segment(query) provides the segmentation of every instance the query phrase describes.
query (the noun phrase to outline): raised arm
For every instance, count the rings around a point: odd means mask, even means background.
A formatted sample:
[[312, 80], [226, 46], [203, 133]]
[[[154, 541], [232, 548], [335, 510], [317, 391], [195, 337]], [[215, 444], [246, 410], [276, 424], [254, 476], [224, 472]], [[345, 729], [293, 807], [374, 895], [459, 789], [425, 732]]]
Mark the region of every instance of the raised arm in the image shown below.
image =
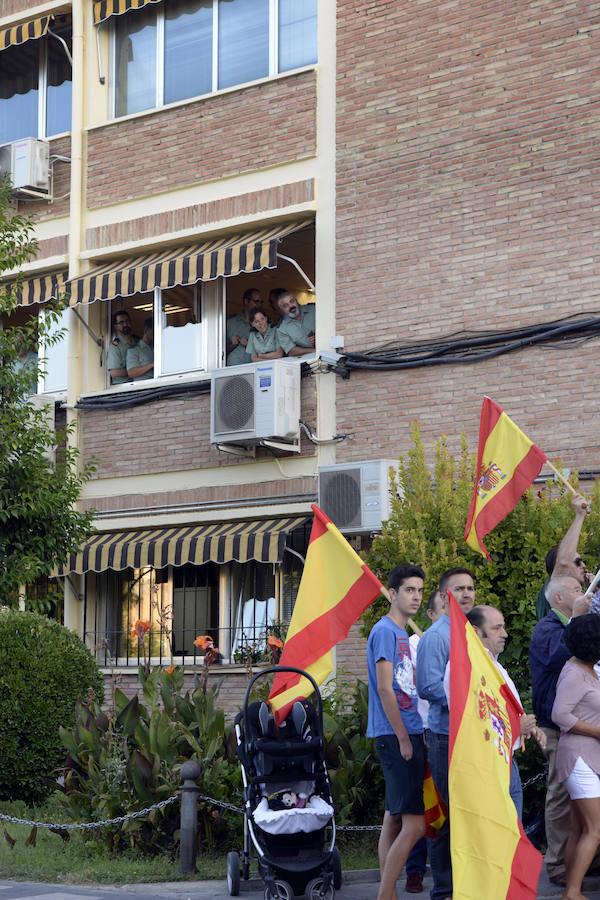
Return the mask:
[[573, 497], [572, 505], [575, 511], [575, 516], [571, 525], [564, 536], [557, 550], [557, 555], [552, 577], [573, 574], [573, 569], [574, 561], [577, 555], [577, 549], [583, 523], [590, 509], [589, 502], [582, 496], [578, 494]]

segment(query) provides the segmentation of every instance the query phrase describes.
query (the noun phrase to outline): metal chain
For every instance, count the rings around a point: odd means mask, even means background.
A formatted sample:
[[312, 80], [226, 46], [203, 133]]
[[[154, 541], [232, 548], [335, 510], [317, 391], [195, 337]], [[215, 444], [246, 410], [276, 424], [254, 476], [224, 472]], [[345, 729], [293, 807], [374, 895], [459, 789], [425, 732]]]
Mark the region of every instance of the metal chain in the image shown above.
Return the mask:
[[522, 786], [523, 790], [528, 787], [542, 779], [546, 777], [548, 769], [546, 766], [543, 770], [527, 780]]
[[0, 813], [0, 821], [18, 825], [25, 825], [29, 827], [44, 828], [55, 830], [65, 830], [70, 831], [88, 829], [97, 829], [108, 826], [121, 824], [129, 820], [139, 818], [147, 815], [152, 811], [164, 808], [179, 799], [179, 795], [177, 794], [169, 798], [156, 803], [149, 807], [117, 817], [96, 822], [80, 823], [49, 823], [36, 821], [3, 814]]
[[235, 806], [235, 805], [222, 801], [217, 800], [213, 798], [203, 795], [199, 795], [198, 798], [199, 800], [204, 801], [218, 807], [234, 812], [244, 815], [244, 810]]

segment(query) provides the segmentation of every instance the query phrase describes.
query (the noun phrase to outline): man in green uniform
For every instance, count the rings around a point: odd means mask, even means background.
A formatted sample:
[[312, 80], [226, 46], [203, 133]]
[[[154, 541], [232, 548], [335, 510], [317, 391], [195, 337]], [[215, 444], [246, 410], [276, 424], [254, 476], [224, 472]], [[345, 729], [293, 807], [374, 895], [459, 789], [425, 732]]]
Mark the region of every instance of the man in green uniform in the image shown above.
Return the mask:
[[251, 356], [246, 352], [246, 347], [250, 333], [249, 315], [253, 310], [262, 306], [262, 300], [260, 292], [254, 288], [248, 288], [242, 296], [244, 308], [243, 314], [237, 314], [227, 319], [226, 328], [227, 352], [227, 366], [251, 363]]
[[111, 384], [120, 384], [130, 381], [127, 371], [126, 359], [128, 350], [139, 342], [139, 338], [133, 334], [129, 313], [125, 310], [119, 310], [112, 315], [112, 324], [114, 336], [111, 341], [107, 356], [107, 366], [110, 376]]
[[287, 356], [301, 356], [313, 353], [315, 346], [315, 304], [300, 305], [294, 294], [287, 292], [279, 297], [278, 304], [282, 317], [277, 327], [279, 344]]
[[150, 317], [144, 321], [144, 329], [142, 339], [135, 345], [128, 349], [126, 358], [128, 377], [134, 381], [153, 379], [154, 375], [154, 359], [153, 342], [154, 338], [153, 323], [153, 319]]

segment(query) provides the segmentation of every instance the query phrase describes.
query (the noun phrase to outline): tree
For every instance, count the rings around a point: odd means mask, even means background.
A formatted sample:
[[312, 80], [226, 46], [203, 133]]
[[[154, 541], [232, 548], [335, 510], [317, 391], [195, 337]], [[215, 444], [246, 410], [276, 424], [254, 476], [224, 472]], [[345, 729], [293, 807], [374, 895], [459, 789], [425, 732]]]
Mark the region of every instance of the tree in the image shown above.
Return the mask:
[[[485, 540], [492, 559], [491, 564], [465, 544], [463, 535], [474, 482], [474, 459], [464, 439], [457, 460], [451, 455], [444, 436], [435, 444], [435, 458], [430, 468], [417, 424], [413, 432], [413, 446], [406, 459], [400, 459], [398, 486], [401, 497], [393, 501], [392, 513], [373, 543], [367, 559], [369, 565], [383, 580], [391, 568], [403, 561], [421, 564], [426, 572], [425, 596], [436, 587], [441, 573], [449, 567], [465, 566], [474, 573], [478, 602], [499, 606], [504, 614], [510, 639], [502, 660], [525, 696], [529, 688], [527, 654], [530, 636], [535, 623], [535, 601], [539, 590], [547, 578], [544, 559], [548, 550], [559, 543], [572, 520], [571, 495], [551, 481], [534, 487], [527, 492], [515, 508]], [[587, 519], [578, 548], [594, 569], [600, 556], [600, 482], [595, 482], [591, 514]], [[382, 598], [370, 606], [363, 619], [366, 634], [377, 619], [387, 611], [387, 604]], [[423, 626], [427, 621], [422, 612], [419, 617]]]
[[[17, 310], [22, 276], [17, 276], [11, 283], [0, 288], [0, 605], [14, 606], [18, 600], [19, 587], [51, 572], [55, 566], [65, 561], [91, 533], [92, 512], [79, 512], [74, 507], [83, 486], [91, 476], [92, 467], [77, 471], [77, 450], [67, 444], [68, 428], [60, 434], [49, 425], [46, 411], [27, 400], [44, 364], [32, 355], [23, 365], [24, 349], [36, 347], [41, 338], [47, 347], [60, 340], [64, 335], [56, 330], [62, 304], [46, 305], [47, 313], [43, 318], [34, 316], [24, 325], [15, 325], [8, 318]], [[18, 270], [33, 257], [36, 248], [31, 220], [13, 213], [10, 201], [10, 184], [0, 180], [0, 273]]]

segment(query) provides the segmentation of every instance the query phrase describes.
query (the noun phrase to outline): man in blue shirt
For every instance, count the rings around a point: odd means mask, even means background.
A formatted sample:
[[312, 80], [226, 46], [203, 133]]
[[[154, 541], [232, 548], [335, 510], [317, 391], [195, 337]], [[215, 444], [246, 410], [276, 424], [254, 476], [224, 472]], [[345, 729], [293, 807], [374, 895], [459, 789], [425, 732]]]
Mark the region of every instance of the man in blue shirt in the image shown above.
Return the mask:
[[[452, 593], [466, 615], [472, 610], [475, 600], [475, 589], [473, 577], [470, 571], [464, 568], [454, 568], [446, 571], [440, 578], [439, 590], [445, 604], [445, 613], [425, 633], [419, 643], [417, 673], [417, 689], [419, 696], [429, 702], [429, 712], [427, 744], [432, 775], [439, 794], [448, 807], [448, 768], [449, 714], [444, 684], [444, 676], [450, 653], [450, 623], [447, 613], [448, 591]], [[432, 900], [445, 900], [452, 896], [452, 875], [450, 851], [450, 815], [435, 839], [430, 842], [429, 849], [433, 879]]]
[[377, 622], [370, 634], [367, 647], [369, 686], [368, 721], [367, 736], [375, 739], [375, 746], [383, 771], [386, 790], [386, 809], [378, 848], [381, 877], [377, 900], [397, 900], [396, 883], [412, 848], [425, 833], [423, 790], [425, 755], [422, 720], [418, 712], [415, 674], [406, 626], [408, 619], [418, 611], [422, 599], [424, 573], [418, 566], [400, 565], [391, 572], [388, 579], [390, 611]]

